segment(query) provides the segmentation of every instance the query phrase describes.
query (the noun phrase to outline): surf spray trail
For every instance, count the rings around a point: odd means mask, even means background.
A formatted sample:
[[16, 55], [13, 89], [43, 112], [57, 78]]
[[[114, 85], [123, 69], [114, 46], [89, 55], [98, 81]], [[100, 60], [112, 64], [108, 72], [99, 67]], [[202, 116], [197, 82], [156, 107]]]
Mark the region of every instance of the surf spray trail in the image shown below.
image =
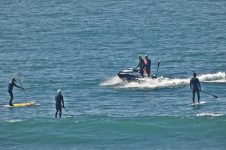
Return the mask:
[[[163, 77], [163, 76], [156, 79], [146, 78], [141, 79], [140, 82], [125, 82], [121, 80], [118, 76], [114, 76], [100, 84], [102, 86], [112, 86], [120, 88], [147, 88], [151, 89], [164, 88], [172, 88], [181, 86], [186, 85], [188, 85], [190, 82], [191, 77], [187, 78], [171, 78]], [[218, 73], [209, 74], [205, 74], [198, 76], [200, 82], [217, 82], [226, 83], [226, 77], [225, 72], [216, 72]]]

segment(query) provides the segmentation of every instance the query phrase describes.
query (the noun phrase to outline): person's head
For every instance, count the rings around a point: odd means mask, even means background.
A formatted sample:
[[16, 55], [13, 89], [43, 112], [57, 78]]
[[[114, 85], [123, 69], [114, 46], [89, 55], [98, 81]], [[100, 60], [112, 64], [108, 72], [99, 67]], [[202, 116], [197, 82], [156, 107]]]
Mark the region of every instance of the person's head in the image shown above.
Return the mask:
[[16, 81], [16, 78], [12, 78], [11, 81], [12, 83]]
[[193, 73], [193, 77], [196, 77], [196, 73]]
[[148, 59], [148, 57], [149, 56], [145, 55], [145, 59]]
[[142, 57], [140, 56], [137, 58], [142, 59]]
[[58, 89], [57, 92], [57, 94], [61, 94], [62, 93], [61, 89]]

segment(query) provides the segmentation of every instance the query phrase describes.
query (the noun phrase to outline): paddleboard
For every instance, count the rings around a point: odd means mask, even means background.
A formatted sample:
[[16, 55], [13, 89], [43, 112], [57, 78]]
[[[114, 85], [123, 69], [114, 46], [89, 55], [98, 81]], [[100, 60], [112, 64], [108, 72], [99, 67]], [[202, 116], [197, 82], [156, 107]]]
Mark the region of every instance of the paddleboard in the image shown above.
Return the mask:
[[193, 106], [198, 106], [202, 105], [206, 103], [205, 101], [200, 101], [200, 103], [196, 102], [191, 104]]
[[22, 107], [33, 106], [37, 104], [33, 101], [33, 102], [19, 103], [14, 103], [13, 106], [7, 105], [3, 105], [3, 107], [8, 107], [12, 108], [15, 107]]

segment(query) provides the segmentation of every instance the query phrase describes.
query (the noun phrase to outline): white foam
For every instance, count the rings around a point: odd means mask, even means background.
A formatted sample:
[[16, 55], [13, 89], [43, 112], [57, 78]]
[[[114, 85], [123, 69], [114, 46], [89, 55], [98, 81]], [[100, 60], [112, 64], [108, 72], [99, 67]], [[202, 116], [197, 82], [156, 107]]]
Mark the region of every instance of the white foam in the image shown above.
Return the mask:
[[104, 86], [110, 86], [122, 84], [125, 83], [117, 76], [113, 77], [109, 78], [111, 79], [106, 80], [102, 83], [99, 85]]
[[200, 101], [200, 103], [197, 102], [195, 103], [190, 104], [193, 106], [199, 105], [202, 105], [206, 103], [205, 101]]
[[226, 82], [226, 76], [225, 72], [220, 72], [212, 74], [207, 74], [201, 75], [198, 77], [200, 81], [205, 82]]
[[200, 113], [195, 116], [198, 116], [200, 117], [205, 116], [210, 116], [214, 117], [223, 116], [225, 114], [219, 113], [205, 112], [201, 113]]
[[121, 86], [123, 88], [149, 88], [153, 89], [160, 88], [170, 87], [174, 87], [186, 84], [188, 84], [189, 80], [187, 79], [174, 79], [159, 77], [161, 78], [156, 79], [146, 78], [142, 79], [142, 82], [140, 83], [135, 82], [131, 82]]
[[17, 122], [21, 122], [23, 120], [17, 119], [11, 119], [13, 120], [8, 120], [5, 122], [13, 123]]
[[[147, 78], [142, 78], [139, 83], [137, 82], [124, 82], [117, 76], [115, 76], [107, 80], [100, 84], [102, 86], [117, 86], [121, 88], [148, 88], [152, 89], [161, 88], [171, 88], [184, 85], [188, 85], [190, 82], [191, 77], [187, 78], [171, 78], [161, 77], [157, 79]], [[217, 72], [219, 73], [207, 74], [206, 74], [198, 76], [199, 80], [202, 82], [221, 82], [226, 83], [226, 77], [225, 72]]]
[[107, 80], [100, 84], [102, 86], [113, 86], [115, 85], [121, 88], [149, 88], [153, 89], [157, 88], [172, 87], [188, 84], [190, 80], [191, 79], [173, 79], [161, 77], [157, 79], [145, 78], [141, 79], [139, 83], [137, 82], [125, 82], [121, 80], [118, 76], [114, 76], [116, 77], [113, 77], [108, 80]]

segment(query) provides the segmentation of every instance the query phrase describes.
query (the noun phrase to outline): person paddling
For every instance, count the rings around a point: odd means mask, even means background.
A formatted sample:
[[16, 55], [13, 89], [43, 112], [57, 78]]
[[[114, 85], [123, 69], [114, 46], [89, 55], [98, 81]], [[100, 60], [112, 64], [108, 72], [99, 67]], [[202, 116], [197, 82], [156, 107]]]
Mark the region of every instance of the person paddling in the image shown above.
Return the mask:
[[196, 77], [196, 73], [193, 73], [193, 77], [190, 81], [190, 86], [192, 90], [193, 97], [192, 98], [194, 104], [195, 102], [195, 93], [197, 93], [198, 99], [198, 103], [200, 103], [200, 97], [201, 85], [198, 78]]
[[24, 88], [17, 85], [16, 85], [15, 81], [16, 83], [16, 78], [12, 78], [8, 85], [8, 92], [10, 96], [10, 98], [9, 105], [12, 106], [13, 106], [13, 103], [12, 102], [14, 97], [13, 94], [13, 87], [15, 86], [16, 87], [24, 90]]
[[59, 111], [59, 116], [61, 119], [62, 110], [62, 106], [64, 109], [64, 100], [61, 89], [58, 89], [57, 94], [55, 97], [55, 101], [56, 109], [55, 118], [57, 118], [57, 115]]

